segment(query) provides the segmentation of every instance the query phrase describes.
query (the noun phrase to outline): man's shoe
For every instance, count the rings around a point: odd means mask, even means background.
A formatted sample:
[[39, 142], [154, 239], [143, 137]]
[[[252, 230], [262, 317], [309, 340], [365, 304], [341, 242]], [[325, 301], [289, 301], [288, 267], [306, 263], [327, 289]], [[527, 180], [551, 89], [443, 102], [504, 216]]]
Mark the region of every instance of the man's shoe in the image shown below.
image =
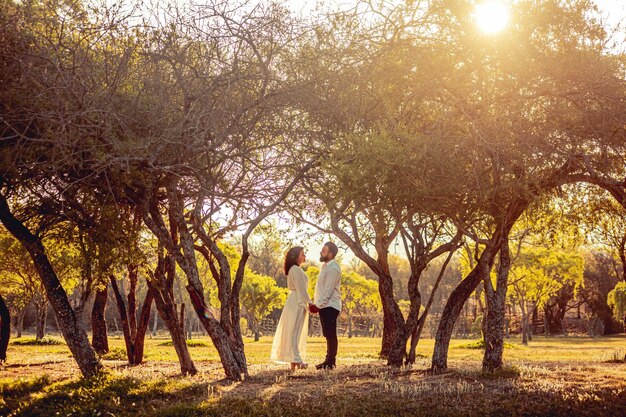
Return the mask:
[[324, 362], [317, 365], [316, 364], [316, 368], [317, 370], [326, 369], [333, 369], [335, 368], [335, 364], [331, 364]]

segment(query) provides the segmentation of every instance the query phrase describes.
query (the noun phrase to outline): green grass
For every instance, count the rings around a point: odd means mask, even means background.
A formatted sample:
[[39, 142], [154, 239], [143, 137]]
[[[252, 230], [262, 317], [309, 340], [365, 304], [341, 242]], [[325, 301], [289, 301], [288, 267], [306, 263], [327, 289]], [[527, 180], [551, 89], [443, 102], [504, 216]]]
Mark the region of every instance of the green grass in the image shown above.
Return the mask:
[[[271, 364], [269, 360], [272, 338], [264, 337], [258, 342], [246, 338], [246, 351], [251, 375], [243, 383], [225, 384], [218, 356], [208, 338], [196, 338], [191, 353], [200, 373], [193, 377], [180, 377], [174, 348], [163, 338], [146, 339], [146, 364], [129, 368], [125, 363], [124, 344], [122, 338], [109, 338], [113, 358], [104, 356], [105, 373], [93, 379], [82, 380], [66, 346], [46, 346], [10, 345], [7, 364], [0, 368], [0, 415], [21, 416], [208, 416], [215, 415], [244, 416], [327, 416], [331, 405], [334, 414], [344, 416], [378, 415], [382, 416], [437, 415], [582, 415], [621, 416], [626, 406], [626, 364], [606, 362], [623, 354], [626, 339], [622, 336], [600, 338], [576, 337], [537, 338], [526, 347], [516, 339], [507, 341], [517, 348], [505, 350], [505, 368], [492, 373], [483, 373], [481, 369], [482, 352], [466, 340], [452, 340], [449, 359], [450, 371], [435, 375], [427, 373], [434, 341], [425, 339], [418, 346], [419, 361], [412, 368], [390, 369], [377, 358], [381, 339], [359, 338], [340, 338], [338, 368], [333, 371], [300, 370], [290, 374], [284, 365]], [[309, 338], [307, 359], [311, 364], [322, 359], [325, 349], [324, 338]]]
[[[188, 347], [207, 347], [211, 345], [211, 341], [205, 341], [194, 339], [190, 340], [187, 340], [186, 343]], [[159, 343], [158, 346], [173, 346], [173, 342], [170, 340], [166, 340], [166, 341]]]

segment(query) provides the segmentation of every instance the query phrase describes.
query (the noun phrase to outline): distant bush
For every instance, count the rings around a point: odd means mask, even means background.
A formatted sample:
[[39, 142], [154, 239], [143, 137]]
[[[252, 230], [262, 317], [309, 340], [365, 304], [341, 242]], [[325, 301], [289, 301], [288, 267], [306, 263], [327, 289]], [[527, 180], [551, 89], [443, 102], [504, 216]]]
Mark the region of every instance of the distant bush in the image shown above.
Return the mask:
[[[454, 348], [461, 349], [485, 349], [485, 343], [484, 339], [481, 339], [476, 341], [468, 343], [455, 346], [454, 347]], [[517, 346], [511, 343], [505, 342], [504, 343], [504, 348], [512, 349], [516, 349], [518, 347]]]
[[45, 337], [39, 340], [32, 338], [25, 338], [13, 339], [11, 342], [12, 345], [23, 346], [40, 346], [61, 345], [65, 345], [65, 342], [60, 340], [48, 337]]
[[126, 350], [122, 348], [117, 347], [112, 349], [108, 352], [100, 357], [103, 359], [108, 360], [127, 360], [128, 358]]

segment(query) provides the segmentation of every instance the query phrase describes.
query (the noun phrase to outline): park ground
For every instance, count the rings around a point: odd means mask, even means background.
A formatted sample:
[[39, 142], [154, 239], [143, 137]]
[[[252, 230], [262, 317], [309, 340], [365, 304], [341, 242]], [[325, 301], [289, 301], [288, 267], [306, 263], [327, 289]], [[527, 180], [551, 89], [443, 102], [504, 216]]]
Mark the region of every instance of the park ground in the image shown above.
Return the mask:
[[[387, 367], [377, 357], [381, 339], [365, 338], [340, 339], [338, 368], [332, 371], [300, 370], [288, 373], [286, 366], [269, 363], [271, 337], [263, 337], [258, 343], [247, 338], [246, 345], [250, 374], [246, 381], [235, 383], [225, 382], [219, 360], [208, 338], [190, 340], [190, 350], [200, 373], [192, 377], [180, 377], [175, 351], [165, 338], [146, 339], [146, 364], [134, 367], [125, 365], [122, 339], [110, 337], [111, 353], [102, 358], [106, 371], [95, 379], [83, 380], [65, 345], [21, 345], [33, 339], [23, 338], [10, 344], [7, 363], [0, 367], [0, 416], [301, 416], [436, 416], [532, 416], [536, 415], [565, 416], [626, 416], [626, 365], [623, 361], [626, 345], [626, 336], [614, 337], [536, 337], [527, 348], [514, 338], [507, 342], [504, 370], [491, 374], [480, 372], [482, 351], [467, 340], [453, 340], [450, 351], [449, 371], [434, 375], [428, 372], [433, 340], [421, 340], [418, 349], [419, 360], [410, 368], [394, 369]], [[308, 346], [308, 358], [311, 365], [321, 361], [325, 347], [323, 338], [310, 338]]]

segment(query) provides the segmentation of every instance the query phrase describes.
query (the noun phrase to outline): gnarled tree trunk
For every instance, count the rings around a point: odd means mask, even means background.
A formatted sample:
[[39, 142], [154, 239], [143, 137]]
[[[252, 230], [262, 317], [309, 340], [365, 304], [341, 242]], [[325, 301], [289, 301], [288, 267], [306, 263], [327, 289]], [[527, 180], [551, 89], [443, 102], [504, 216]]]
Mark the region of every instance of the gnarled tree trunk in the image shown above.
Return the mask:
[[175, 273], [175, 264], [170, 256], [163, 257], [161, 253], [159, 253], [157, 266], [151, 280], [148, 280], [148, 285], [154, 297], [158, 313], [168, 329], [172, 338], [172, 342], [178, 357], [182, 375], [195, 375], [197, 371], [192, 359], [187, 345], [183, 326], [177, 314], [173, 294], [173, 284]]
[[67, 295], [60, 282], [49, 260], [39, 237], [32, 234], [21, 221], [16, 218], [11, 212], [5, 197], [0, 194], [0, 220], [6, 228], [25, 248], [29, 253], [45, 288], [48, 300], [54, 310], [66, 342], [84, 377], [94, 376], [101, 369], [101, 365], [90, 343], [86, 332], [79, 321], [69, 302]]
[[530, 203], [526, 200], [521, 198], [512, 202], [508, 207], [501, 221], [497, 225], [494, 232], [479, 258], [476, 265], [463, 281], [452, 292], [444, 308], [436, 336], [431, 368], [434, 372], [447, 368], [447, 356], [454, 325], [466, 301], [482, 280], [484, 274], [490, 271], [504, 235], [508, 236], [512, 227]]
[[508, 285], [508, 279], [511, 263], [511, 261], [507, 235], [503, 240], [500, 246], [499, 257], [499, 262], [497, 270], [496, 289], [493, 288], [489, 271], [483, 278], [487, 303], [487, 309], [485, 317], [485, 332], [484, 336], [485, 348], [483, 359], [483, 371], [493, 371], [502, 367], [503, 360], [505, 316], [505, 304]]
[[105, 312], [108, 295], [108, 285], [105, 285], [104, 287], [96, 292], [91, 316], [92, 336], [92, 345], [95, 351], [100, 354], [106, 354], [109, 350], [107, 331], [107, 325], [105, 317]]
[[[143, 304], [138, 325], [136, 320], [130, 320], [129, 316], [135, 316], [136, 311], [127, 311], [122, 295], [117, 285], [116, 279], [112, 276], [110, 280], [112, 288], [114, 292], [118, 309], [122, 322], [122, 330], [126, 347], [128, 360], [130, 365], [140, 365], [143, 361], [144, 343], [150, 315], [151, 305], [154, 298], [152, 291], [148, 290]], [[134, 323], [135, 328], [131, 330], [131, 323]], [[131, 289], [135, 288], [131, 284]]]

